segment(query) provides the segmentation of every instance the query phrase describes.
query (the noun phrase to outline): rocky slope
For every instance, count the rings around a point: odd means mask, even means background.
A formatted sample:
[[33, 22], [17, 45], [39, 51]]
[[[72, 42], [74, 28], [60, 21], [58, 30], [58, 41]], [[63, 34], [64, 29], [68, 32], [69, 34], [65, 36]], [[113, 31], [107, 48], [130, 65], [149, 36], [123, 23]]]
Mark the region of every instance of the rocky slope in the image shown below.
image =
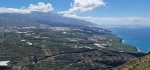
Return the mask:
[[[84, 49], [80, 50], [78, 49], [74, 50], [70, 50], [66, 52], [56, 51], [58, 50], [62, 50], [58, 48], [47, 48], [47, 50], [43, 50], [42, 56], [36, 56], [36, 58], [35, 60], [35, 56], [24, 56], [19, 59], [18, 63], [14, 64], [15, 65], [11, 68], [14, 70], [17, 68], [17, 70], [23, 69], [32, 70], [62, 70], [60, 69], [69, 70], [101, 70], [111, 70], [111, 69], [120, 65], [134, 58], [140, 57], [144, 55], [145, 54], [139, 53], [129, 53], [123, 52], [109, 51], [105, 51], [94, 49]], [[46, 52], [52, 53], [48, 55], [47, 54]], [[48, 56], [43, 56], [46, 55]]]
[[115, 70], [149, 70], [150, 68], [150, 54], [148, 54], [140, 58], [133, 59], [130, 61], [114, 69]]

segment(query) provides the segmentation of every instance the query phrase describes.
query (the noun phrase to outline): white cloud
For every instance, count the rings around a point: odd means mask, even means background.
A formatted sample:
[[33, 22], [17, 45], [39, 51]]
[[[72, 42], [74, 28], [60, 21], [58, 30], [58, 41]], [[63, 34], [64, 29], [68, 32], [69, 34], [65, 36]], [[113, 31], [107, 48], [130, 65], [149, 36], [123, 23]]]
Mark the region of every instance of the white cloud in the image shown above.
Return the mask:
[[83, 19], [91, 22], [96, 23], [100, 25], [150, 25], [150, 18], [146, 18], [134, 17], [118, 18], [113, 18], [115, 17], [107, 18], [92, 18], [92, 17], [87, 19], [83, 17]]
[[0, 7], [0, 13], [29, 13], [34, 11], [43, 12], [48, 12], [54, 9], [50, 3], [46, 4], [42, 2], [40, 2], [36, 5], [32, 4], [30, 4], [30, 6], [26, 8], [25, 7], [19, 8], [21, 9], [14, 8], [10, 8]]
[[92, 10], [95, 8], [102, 6], [105, 6], [106, 3], [102, 0], [74, 0], [74, 3], [70, 3], [71, 7], [68, 11], [58, 12], [58, 14], [63, 14], [64, 17], [68, 17], [73, 18], [81, 19], [95, 23], [101, 25], [150, 25], [150, 18], [146, 18], [134, 17], [128, 17], [120, 18], [122, 17], [118, 18], [112, 17], [101, 18], [87, 17], [81, 17], [76, 15], [79, 13], [80, 13]]
[[30, 11], [35, 11], [44, 12], [48, 12], [54, 9], [50, 3], [46, 4], [42, 2], [39, 2], [38, 5], [29, 4], [31, 5], [28, 7], [29, 12]]
[[0, 7], [0, 13], [29, 13], [31, 12], [26, 9], [22, 9], [12, 8], [8, 8]]
[[145, 18], [135, 17], [131, 17], [117, 18], [113, 17], [101, 18], [87, 17], [82, 17], [75, 15], [65, 14], [62, 16], [67, 17], [81, 19], [91, 22], [101, 25], [150, 25], [150, 18]]
[[92, 10], [97, 7], [102, 6], [104, 6], [106, 3], [102, 0], [74, 0], [74, 3], [70, 3], [71, 7], [69, 10], [70, 11], [66, 11], [60, 12], [58, 13], [65, 14], [76, 14], [88, 11]]

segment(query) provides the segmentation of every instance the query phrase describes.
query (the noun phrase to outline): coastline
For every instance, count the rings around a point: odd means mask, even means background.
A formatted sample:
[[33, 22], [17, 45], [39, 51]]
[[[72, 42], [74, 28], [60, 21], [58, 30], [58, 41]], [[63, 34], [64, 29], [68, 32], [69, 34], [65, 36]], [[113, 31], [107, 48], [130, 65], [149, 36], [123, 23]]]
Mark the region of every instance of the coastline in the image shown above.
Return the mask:
[[143, 28], [144, 27], [141, 28], [137, 27], [133, 29], [134, 28], [128, 28], [122, 27], [124, 28], [113, 28], [113, 30], [112, 34], [116, 35], [118, 37], [123, 39], [125, 41], [122, 43], [136, 47], [138, 50], [138, 51], [146, 53], [150, 51], [150, 41], [149, 37], [150, 31], [149, 32], [150, 28], [149, 27]]
[[122, 40], [122, 43], [126, 42], [124, 41], [126, 40]]
[[138, 52], [142, 52], [138, 47], [137, 48]]
[[117, 35], [113, 33], [113, 30], [111, 34], [115, 36], [116, 37], [120, 38], [121, 40], [119, 41], [123, 44], [129, 45], [130, 46], [136, 48], [137, 52], [142, 52], [137, 46], [133, 46], [124, 42], [127, 40], [125, 40], [121, 37], [119, 36], [121, 35]]
[[[130, 46], [136, 49], [135, 49], [137, 52], [144, 52], [145, 53], [145, 51], [143, 49], [141, 49], [141, 45], [139, 46], [139, 44], [138, 44], [139, 41], [137, 42], [136, 39], [134, 40], [135, 39], [129, 36], [123, 35], [122, 34], [119, 34], [120, 32], [117, 32], [122, 30], [115, 29], [113, 28], [113, 29], [110, 29], [110, 28], [103, 28], [112, 32], [109, 32], [112, 35], [119, 38], [120, 39], [120, 43]], [[123, 32], [123, 34], [127, 34]], [[132, 40], [133, 39], [133, 40]], [[128, 48], [127, 49], [128, 49]]]

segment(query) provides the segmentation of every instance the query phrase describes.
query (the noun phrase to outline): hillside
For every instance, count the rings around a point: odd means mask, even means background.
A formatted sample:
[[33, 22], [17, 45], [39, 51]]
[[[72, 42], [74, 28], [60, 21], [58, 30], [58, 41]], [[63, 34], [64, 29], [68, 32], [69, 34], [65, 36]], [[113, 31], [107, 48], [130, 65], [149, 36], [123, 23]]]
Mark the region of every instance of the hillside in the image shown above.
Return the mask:
[[[143, 56], [145, 54], [131, 53], [123, 53], [111, 51], [107, 51], [93, 50], [83, 49], [79, 51], [77, 51], [77, 49], [73, 51], [61, 53], [56, 54], [55, 55], [53, 51], [47, 51], [51, 49], [48, 49], [43, 52], [42, 56], [36, 56], [36, 62], [34, 56], [23, 56], [23, 58], [19, 59], [18, 63], [13, 65], [12, 69], [14, 70], [16, 69], [20, 70], [19, 68], [23, 69], [36, 70], [62, 70], [60, 69], [69, 70], [100, 70], [111, 70], [112, 68], [124, 63], [131, 59]], [[34, 64], [29, 61], [35, 61], [36, 63]], [[48, 54], [46, 53], [50, 53], [49, 52], [54, 54]], [[46, 56], [44, 58], [44, 55], [48, 55]], [[51, 50], [55, 50], [57, 49], [53, 49]], [[58, 49], [56, 50], [60, 50], [62, 49]]]
[[26, 14], [14, 13], [2, 13], [0, 14], [0, 18], [1, 24], [13, 24], [11, 25], [16, 24], [22, 24], [20, 25], [25, 24], [29, 24], [27, 25], [35, 23], [46, 24], [53, 26], [81, 26], [92, 25], [96, 25], [96, 24], [89, 22], [88, 22], [84, 20], [72, 18], [62, 17], [64, 16], [55, 13], [49, 12], [49, 13], [33, 12], [31, 13]]
[[148, 54], [144, 56], [139, 58], [133, 59], [130, 61], [120, 66], [119, 66], [113, 70], [149, 70], [150, 68], [150, 54]]
[[103, 29], [97, 27], [87, 26], [88, 25], [94, 25], [94, 24], [83, 20], [70, 18], [63, 17], [57, 14], [51, 13], [46, 13], [32, 12], [34, 13], [26, 14], [10, 14], [6, 13], [4, 14], [0, 14], [0, 60], [3, 61], [10, 61], [7, 67], [13, 70], [104, 70], [108, 70], [118, 66], [134, 58], [136, 58], [146, 55], [143, 53], [139, 53], [136, 48], [122, 43], [122, 39], [117, 37], [116, 36], [111, 34], [109, 30]]

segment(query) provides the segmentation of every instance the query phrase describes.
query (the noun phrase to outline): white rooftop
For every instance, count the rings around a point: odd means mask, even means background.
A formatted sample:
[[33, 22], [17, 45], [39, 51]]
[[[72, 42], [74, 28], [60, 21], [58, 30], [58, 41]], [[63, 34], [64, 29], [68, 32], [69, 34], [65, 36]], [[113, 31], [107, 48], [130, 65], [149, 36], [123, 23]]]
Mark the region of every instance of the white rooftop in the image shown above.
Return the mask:
[[11, 61], [9, 61], [0, 61], [0, 66], [7, 66], [9, 64], [7, 63]]

